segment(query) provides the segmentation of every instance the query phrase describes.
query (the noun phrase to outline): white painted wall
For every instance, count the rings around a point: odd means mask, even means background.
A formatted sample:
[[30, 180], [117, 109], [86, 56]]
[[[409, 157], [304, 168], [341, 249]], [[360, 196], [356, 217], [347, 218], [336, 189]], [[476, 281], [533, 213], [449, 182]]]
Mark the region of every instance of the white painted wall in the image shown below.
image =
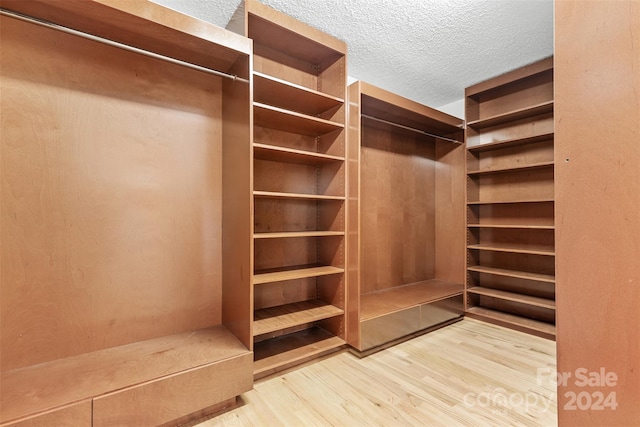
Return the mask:
[[463, 98], [453, 102], [437, 107], [436, 109], [459, 118], [465, 119], [465, 99]]

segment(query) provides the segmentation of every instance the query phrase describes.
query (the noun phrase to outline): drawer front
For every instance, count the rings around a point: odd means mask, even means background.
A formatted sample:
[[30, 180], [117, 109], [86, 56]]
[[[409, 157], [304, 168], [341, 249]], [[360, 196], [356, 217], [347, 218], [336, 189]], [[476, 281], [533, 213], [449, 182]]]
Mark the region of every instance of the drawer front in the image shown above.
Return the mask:
[[447, 321], [452, 320], [463, 315], [463, 296], [461, 295], [456, 296], [422, 305], [420, 309], [420, 329], [426, 329]]
[[4, 424], [0, 424], [1, 427], [50, 427], [54, 426], [59, 427], [91, 427], [92, 423], [92, 409], [91, 400], [87, 400], [59, 408], [36, 416], [30, 417]]
[[179, 419], [183, 421], [190, 414], [196, 414], [203, 410], [235, 397], [251, 389], [253, 385], [253, 354], [249, 352], [241, 356], [190, 370], [105, 395], [94, 399], [93, 410], [93, 427], [127, 426], [136, 427], [163, 425]]
[[361, 347], [359, 350], [367, 350], [394, 340], [417, 331], [420, 329], [420, 307], [417, 306], [361, 322]]

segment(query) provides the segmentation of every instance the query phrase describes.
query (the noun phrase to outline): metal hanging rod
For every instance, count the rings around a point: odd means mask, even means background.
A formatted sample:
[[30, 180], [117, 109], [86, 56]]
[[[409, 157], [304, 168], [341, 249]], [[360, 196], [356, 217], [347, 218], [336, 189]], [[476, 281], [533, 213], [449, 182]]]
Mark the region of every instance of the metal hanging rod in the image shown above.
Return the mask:
[[364, 114], [361, 115], [361, 116], [368, 119], [376, 121], [407, 130], [425, 135], [447, 141], [459, 144], [463, 144], [463, 142], [458, 140], [443, 136], [434, 134], [418, 129], [396, 123]]
[[249, 80], [227, 73], [187, 62], [121, 43], [62, 26], [57, 24], [45, 21], [15, 12], [0, 8], [0, 14], [6, 16], [42, 26], [51, 29], [101, 43], [124, 50], [167, 62], [184, 67], [209, 74], [239, 82], [244, 83], [249, 83]]

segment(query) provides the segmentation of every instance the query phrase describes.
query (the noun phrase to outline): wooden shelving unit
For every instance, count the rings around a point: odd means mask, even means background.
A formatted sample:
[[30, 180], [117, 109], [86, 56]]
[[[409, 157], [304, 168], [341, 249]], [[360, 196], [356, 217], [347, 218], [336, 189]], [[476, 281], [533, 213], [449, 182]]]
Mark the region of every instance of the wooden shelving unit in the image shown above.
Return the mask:
[[254, 205], [253, 241], [254, 245], [253, 306], [254, 312], [252, 323], [255, 379], [338, 349], [345, 345], [346, 239], [346, 86], [346, 46], [343, 42], [305, 25], [254, 0], [246, 0], [228, 27], [251, 38], [254, 44], [253, 99], [254, 127], [252, 190]]
[[[253, 388], [250, 282], [246, 272], [251, 270], [251, 41], [151, 2], [101, 0], [76, 2], [2, 0], [2, 9], [22, 16], [1, 16], [2, 188], [0, 314], [0, 426], [146, 426], [182, 424], [234, 405], [237, 396]], [[98, 41], [97, 37], [228, 74], [229, 79]], [[63, 32], [60, 26], [86, 34]]]
[[553, 59], [549, 58], [539, 62], [478, 84], [466, 89], [467, 193], [467, 274], [465, 297], [465, 311], [467, 315], [550, 338], [555, 338], [555, 269], [553, 99]]
[[350, 285], [348, 297], [348, 343], [362, 354], [367, 354], [392, 343], [461, 318], [463, 310], [464, 256], [464, 155], [462, 121], [453, 117], [361, 81], [349, 85], [349, 147], [347, 157], [349, 165], [349, 262], [347, 269]]

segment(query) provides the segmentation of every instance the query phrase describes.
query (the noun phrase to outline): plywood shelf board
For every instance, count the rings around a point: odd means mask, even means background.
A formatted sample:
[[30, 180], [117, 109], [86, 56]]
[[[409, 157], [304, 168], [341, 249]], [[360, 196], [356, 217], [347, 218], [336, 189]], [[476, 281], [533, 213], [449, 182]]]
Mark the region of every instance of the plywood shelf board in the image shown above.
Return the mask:
[[344, 273], [344, 269], [339, 267], [329, 266], [297, 266], [284, 269], [280, 269], [260, 270], [255, 272], [253, 281], [254, 285], [290, 280], [314, 277], [318, 277], [327, 275], [340, 274]]
[[553, 57], [549, 57], [542, 60], [508, 72], [503, 74], [476, 84], [465, 89], [465, 97], [476, 96], [483, 93], [489, 92], [507, 85], [516, 84], [519, 82], [539, 74], [548, 72], [553, 70], [554, 59]]
[[338, 60], [347, 53], [346, 43], [314, 28], [304, 24], [299, 21], [254, 0], [247, 0], [245, 4], [249, 20], [248, 24], [249, 32], [248, 36], [258, 43], [267, 45], [271, 48], [284, 53], [292, 57], [301, 59], [311, 64], [319, 65]]
[[524, 199], [502, 200], [496, 200], [488, 201], [490, 200], [482, 201], [468, 201], [467, 204], [470, 205], [496, 204], [510, 204], [533, 203], [553, 203], [555, 199], [549, 198], [542, 199]]
[[339, 123], [307, 115], [260, 103], [254, 102], [254, 123], [259, 126], [309, 136], [318, 136], [338, 130], [344, 129], [344, 124]]
[[552, 225], [539, 225], [517, 224], [468, 224], [467, 226], [470, 228], [485, 228], [490, 229], [488, 228], [499, 229], [526, 229], [549, 230], [553, 230], [556, 228]]
[[340, 98], [329, 95], [274, 77], [258, 72], [254, 72], [254, 98], [257, 102], [264, 103], [286, 109], [295, 111], [309, 115], [315, 116], [344, 104], [344, 100]]
[[467, 249], [501, 252], [528, 254], [536, 255], [553, 256], [556, 254], [553, 250], [544, 247], [540, 248], [529, 247], [515, 244], [511, 245], [503, 244], [498, 245], [488, 244], [476, 244], [472, 245], [468, 245]]
[[289, 238], [312, 237], [329, 237], [344, 236], [346, 232], [342, 231], [302, 231], [298, 232], [281, 232], [259, 233], [254, 233], [254, 239], [270, 239]]
[[258, 310], [254, 312], [254, 326], [253, 335], [257, 336], [277, 331], [342, 315], [344, 314], [344, 310], [319, 300], [310, 300], [273, 307]]
[[554, 167], [554, 161], [548, 162], [542, 162], [530, 164], [516, 165], [509, 167], [503, 167], [491, 169], [472, 170], [468, 171], [468, 175], [476, 175], [496, 173], [514, 172], [531, 170], [532, 169], [537, 169], [550, 167]]
[[521, 294], [484, 287], [476, 286], [467, 289], [467, 292], [474, 294], [510, 301], [527, 305], [534, 306], [551, 310], [555, 310], [556, 305], [554, 300]]
[[251, 41], [215, 25], [180, 14], [175, 13], [160, 5], [149, 1], [144, 2], [104, 0], [88, 2], [70, 1], [54, 2], [11, 0], [3, 0], [1, 7], [46, 21], [145, 50], [220, 71], [228, 72], [241, 55], [251, 55]]
[[458, 118], [377, 87], [363, 81], [359, 82], [361, 91], [361, 113], [373, 117], [430, 133], [453, 133], [461, 130], [464, 122]]
[[254, 156], [256, 159], [289, 163], [313, 165], [319, 164], [340, 162], [344, 162], [345, 158], [343, 157], [294, 149], [258, 143], [254, 143], [253, 146]]
[[556, 329], [554, 325], [547, 323], [506, 313], [501, 312], [482, 307], [476, 306], [468, 308], [465, 314], [477, 319], [495, 322], [504, 326], [511, 327], [515, 327], [520, 330], [529, 331], [548, 338], [554, 338], [556, 333]]
[[490, 267], [482, 266], [469, 266], [467, 271], [510, 277], [516, 278], [536, 281], [550, 283], [555, 283], [555, 277], [549, 274], [535, 273]]
[[1, 375], [2, 391], [0, 407], [3, 421], [17, 418], [95, 396], [197, 367], [247, 354], [249, 350], [232, 334], [223, 325], [210, 328], [177, 334], [90, 353], [5, 372]]
[[336, 350], [344, 346], [346, 341], [320, 328], [316, 327], [269, 340], [259, 342], [254, 345], [254, 376], [256, 379], [304, 362], [310, 359], [315, 358]]
[[290, 193], [277, 192], [261, 191], [254, 191], [253, 193], [254, 197], [261, 198], [289, 199], [297, 199], [316, 200], [339, 201], [344, 201], [346, 197], [342, 196], [338, 196], [320, 195], [312, 194]]
[[467, 122], [467, 126], [477, 129], [481, 129], [502, 124], [517, 120], [544, 114], [548, 113], [553, 111], [553, 101], [548, 101], [528, 107], [515, 110], [478, 120]]
[[360, 320], [366, 320], [427, 303], [436, 301], [453, 296], [462, 294], [463, 290], [463, 284], [459, 283], [454, 283], [434, 279], [405, 285], [381, 291], [368, 293], [361, 295], [360, 300]]
[[492, 141], [492, 142], [476, 145], [468, 145], [468, 150], [472, 152], [482, 152], [500, 149], [508, 147], [525, 145], [552, 139], [554, 138], [554, 134], [552, 131], [551, 133], [547, 133], [519, 138], [504, 140]]

